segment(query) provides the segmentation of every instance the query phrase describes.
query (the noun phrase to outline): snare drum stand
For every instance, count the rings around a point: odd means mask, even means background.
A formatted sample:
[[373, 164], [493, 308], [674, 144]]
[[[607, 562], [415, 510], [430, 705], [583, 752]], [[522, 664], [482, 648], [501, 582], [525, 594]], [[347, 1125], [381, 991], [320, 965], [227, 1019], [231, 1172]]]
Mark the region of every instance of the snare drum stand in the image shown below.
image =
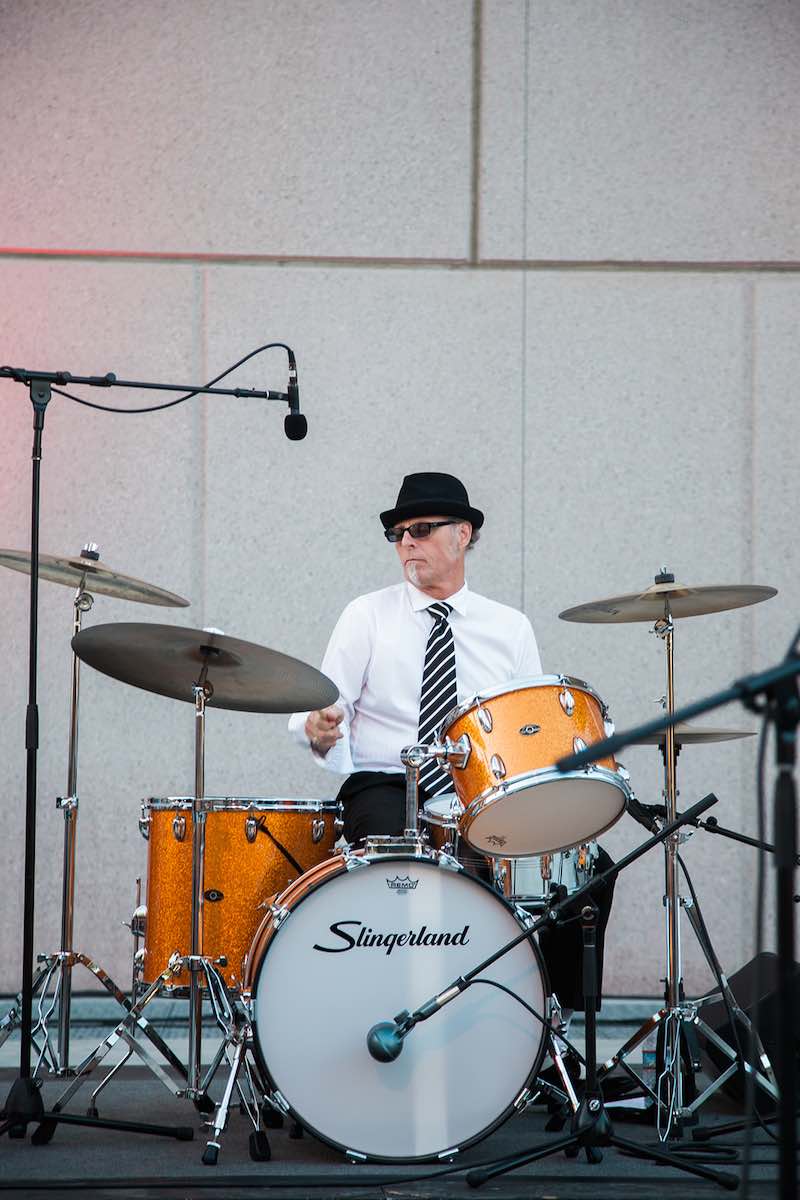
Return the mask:
[[[247, 1116], [253, 1125], [250, 1146], [251, 1157], [262, 1160], [269, 1157], [269, 1147], [261, 1127], [259, 1091], [245, 1053], [251, 1042], [250, 1021], [235, 1010], [217, 966], [226, 965], [223, 959], [213, 961], [203, 954], [205, 828], [208, 804], [205, 798], [204, 768], [206, 703], [214, 691], [206, 679], [212, 647], [205, 648], [205, 660], [193, 692], [195, 711], [195, 786], [192, 809], [193, 829], [192, 861], [191, 952], [187, 955], [174, 954], [162, 974], [130, 1008], [128, 1014], [76, 1070], [76, 1078], [53, 1107], [59, 1113], [119, 1039], [127, 1044], [127, 1053], [94, 1091], [90, 1111], [96, 1113], [95, 1100], [119, 1069], [135, 1052], [172, 1095], [188, 1097], [202, 1113], [217, 1113], [209, 1123], [213, 1130], [201, 1160], [208, 1166], [216, 1163], [235, 1085]], [[138, 1028], [154, 1040], [150, 1024], [142, 1014], [147, 1005], [164, 991], [171, 979], [185, 969], [190, 974], [188, 1070], [167, 1047], [168, 1062], [180, 1072], [184, 1086], [177, 1088], [160, 1064], [134, 1038]], [[202, 1076], [202, 974], [215, 1021], [223, 1039], [206, 1073]], [[229, 1069], [222, 1099], [216, 1107], [207, 1090], [224, 1060]], [[244, 1068], [247, 1095], [237, 1075]]]
[[[73, 967], [79, 965], [89, 970], [121, 1007], [129, 1011], [131, 1003], [109, 975], [87, 955], [75, 951], [73, 944], [78, 806], [77, 777], [80, 683], [80, 661], [73, 650], [72, 659], [67, 788], [66, 797], [57, 797], [57, 805], [64, 813], [64, 837], [61, 936], [61, 947], [57, 952], [38, 956], [40, 966], [33, 979], [33, 995], [38, 996], [37, 1019], [32, 1028], [31, 1041], [38, 1057], [33, 1071], [34, 1077], [44, 1062], [52, 1073], [64, 1076], [74, 1075], [69, 1063], [70, 1017]], [[100, 558], [98, 545], [89, 541], [79, 555], [87, 564], [87, 573], [81, 579], [73, 600], [73, 637], [80, 633], [83, 614], [92, 610], [94, 598], [86, 588], [87, 576], [93, 562]], [[6, 1041], [20, 1020], [18, 996], [16, 1006], [0, 1021], [0, 1046]], [[181, 1065], [155, 1031], [148, 1025], [142, 1029], [161, 1052], [180, 1069]], [[58, 1044], [56, 1052], [52, 1047], [48, 1024], [57, 1007], [58, 1011]], [[52, 999], [47, 1002], [52, 983]]]

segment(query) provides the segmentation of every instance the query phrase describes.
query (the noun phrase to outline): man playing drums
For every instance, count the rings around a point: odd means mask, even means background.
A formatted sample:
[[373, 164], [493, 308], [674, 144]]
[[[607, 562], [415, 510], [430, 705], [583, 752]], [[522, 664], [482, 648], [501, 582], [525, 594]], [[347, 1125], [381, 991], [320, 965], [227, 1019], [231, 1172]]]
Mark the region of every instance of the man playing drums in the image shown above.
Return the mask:
[[[380, 514], [386, 539], [394, 545], [405, 577], [401, 583], [358, 597], [345, 608], [332, 634], [320, 669], [340, 688], [338, 703], [321, 711], [293, 714], [288, 726], [298, 741], [310, 747], [318, 764], [347, 777], [338, 794], [344, 810], [344, 836], [349, 843], [371, 835], [400, 835], [405, 823], [405, 773], [399, 754], [406, 745], [433, 741], [435, 729], [450, 710], [479, 691], [543, 673], [537, 644], [529, 619], [518, 611], [472, 592], [465, 581], [465, 556], [477, 540], [485, 515], [470, 505], [465, 486], [453, 475], [423, 471], [405, 477], [394, 507]], [[574, 923], [539, 940], [552, 982], [565, 1012], [582, 1006], [580, 979], [580, 930]], [[420, 802], [453, 789], [450, 775], [432, 759], [420, 770]], [[602, 953], [602, 934], [610, 911], [611, 893], [596, 897], [600, 907], [598, 942]], [[611, 861], [601, 852], [600, 869]]]

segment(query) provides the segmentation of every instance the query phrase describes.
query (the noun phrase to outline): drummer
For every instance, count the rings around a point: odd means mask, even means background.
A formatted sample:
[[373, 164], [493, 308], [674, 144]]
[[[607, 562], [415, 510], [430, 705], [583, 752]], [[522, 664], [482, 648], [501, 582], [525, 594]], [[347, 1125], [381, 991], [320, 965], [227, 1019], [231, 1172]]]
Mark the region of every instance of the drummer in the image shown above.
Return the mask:
[[[437, 472], [421, 472], [405, 476], [395, 505], [380, 514], [385, 535], [398, 555], [404, 581], [354, 599], [346, 607], [333, 630], [321, 668], [340, 690], [338, 703], [320, 711], [293, 714], [288, 727], [297, 740], [309, 747], [318, 764], [346, 777], [337, 795], [343, 806], [345, 840], [352, 843], [371, 835], [400, 835], [405, 826], [405, 773], [400, 756], [402, 748], [418, 742], [430, 742], [441, 719], [458, 703], [489, 687], [542, 674], [540, 655], [531, 623], [521, 612], [471, 591], [465, 581], [465, 559], [479, 538], [485, 515], [470, 504], [466, 488], [455, 476]], [[568, 1009], [581, 1008], [579, 930], [574, 924], [541, 941], [555, 993]], [[451, 776], [432, 759], [420, 769], [420, 803], [452, 788]], [[610, 910], [610, 893], [602, 901], [598, 933], [604, 929]], [[611, 862], [602, 852], [598, 867]]]

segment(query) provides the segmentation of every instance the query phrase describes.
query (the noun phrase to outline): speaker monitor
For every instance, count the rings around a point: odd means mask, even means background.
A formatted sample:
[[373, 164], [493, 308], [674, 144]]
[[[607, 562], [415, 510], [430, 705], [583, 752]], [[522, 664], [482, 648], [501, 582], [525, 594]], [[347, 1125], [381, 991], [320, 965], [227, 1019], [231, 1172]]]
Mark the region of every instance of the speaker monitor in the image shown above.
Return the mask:
[[[758, 1016], [760, 1037], [766, 1053], [774, 1069], [777, 1059], [777, 954], [763, 951], [757, 958], [753, 958], [731, 977], [728, 982], [741, 1009], [753, 1021], [757, 1002], [760, 999]], [[733, 1049], [737, 1048], [736, 1035], [746, 1055], [748, 1047], [748, 1031], [740, 1022], [736, 1022], [736, 1034], [732, 1030], [727, 1008], [722, 999], [702, 1005], [698, 1011], [699, 1017]], [[794, 963], [793, 1010], [795, 1015], [794, 1040], [794, 1059], [798, 1080], [800, 1084], [800, 1023], [797, 1018], [800, 1007], [800, 964]], [[730, 1066], [730, 1059], [698, 1029], [700, 1044], [720, 1072]], [[740, 1103], [744, 1098], [744, 1082], [742, 1073], [737, 1071], [726, 1083], [722, 1089]], [[759, 1111], [769, 1111], [776, 1106], [763, 1088], [755, 1087]]]

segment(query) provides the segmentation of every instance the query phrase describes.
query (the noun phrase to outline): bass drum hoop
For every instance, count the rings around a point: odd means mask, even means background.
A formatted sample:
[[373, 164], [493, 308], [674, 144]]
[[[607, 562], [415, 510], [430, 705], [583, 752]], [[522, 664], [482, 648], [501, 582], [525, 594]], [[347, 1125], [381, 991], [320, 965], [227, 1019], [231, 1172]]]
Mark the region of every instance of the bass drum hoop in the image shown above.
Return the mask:
[[[480, 1132], [461, 1142], [426, 1155], [410, 1157], [384, 1156], [357, 1151], [358, 1159], [380, 1163], [409, 1164], [441, 1161], [442, 1154], [450, 1150], [458, 1152], [481, 1142], [518, 1111], [516, 1101], [529, 1090], [540, 1071], [546, 1052], [547, 1039], [543, 1032], [531, 1070], [514, 1098], [498, 1117]], [[340, 856], [340, 862], [333, 858], [316, 869], [322, 876], [308, 885], [289, 910], [289, 915], [330, 878], [347, 871], [345, 856]], [[338, 1142], [308, 1122], [291, 1104], [288, 1098], [279, 1093], [283, 1097], [285, 1112], [313, 1136], [347, 1156], [352, 1148]], [[264, 1082], [272, 1093], [279, 1091], [261, 1050], [255, 1013], [251, 1006], [252, 1047], [257, 1066]], [[473, 876], [467, 876], [472, 882], [481, 887], [511, 912], [519, 926], [525, 923], [533, 924], [532, 918], [507, 901], [493, 886]], [[439, 865], [439, 851], [428, 851], [420, 856], [385, 854], [380, 856], [379, 862], [394, 861], [412, 862], [422, 860], [436, 863], [440, 870], [453, 869]], [[550, 997], [551, 991], [545, 965], [537, 940], [527, 939], [540, 973], [545, 1000]], [[255, 996], [273, 938], [274, 931], [263, 950], [248, 993]], [[253, 948], [263, 939], [262, 931], [269, 920], [268, 915], [254, 938]], [[252, 972], [252, 967], [249, 963], [244, 975], [246, 984]], [[298, 879], [287, 891], [298, 886]], [[275, 901], [276, 907], [280, 906], [280, 896]], [[334, 863], [339, 869], [333, 871]], [[375, 858], [369, 859], [371, 865]]]

